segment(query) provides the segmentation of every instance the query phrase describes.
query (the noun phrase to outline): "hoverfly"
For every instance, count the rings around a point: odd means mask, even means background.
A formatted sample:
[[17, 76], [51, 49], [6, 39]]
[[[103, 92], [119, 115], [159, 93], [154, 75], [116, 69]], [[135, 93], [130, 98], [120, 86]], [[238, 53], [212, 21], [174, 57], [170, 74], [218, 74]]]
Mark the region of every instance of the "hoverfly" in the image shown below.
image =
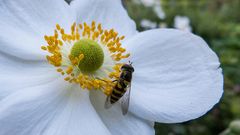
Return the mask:
[[113, 80], [118, 82], [116, 83], [115, 87], [114, 85], [111, 95], [106, 98], [105, 106], [105, 109], [107, 109], [109, 108], [120, 99], [121, 99], [121, 104], [122, 114], [125, 115], [127, 114], [129, 106], [130, 95], [131, 87], [132, 74], [134, 71], [134, 67], [133, 69], [132, 63], [129, 62], [129, 64], [124, 64], [121, 68], [121, 73], [118, 80]]

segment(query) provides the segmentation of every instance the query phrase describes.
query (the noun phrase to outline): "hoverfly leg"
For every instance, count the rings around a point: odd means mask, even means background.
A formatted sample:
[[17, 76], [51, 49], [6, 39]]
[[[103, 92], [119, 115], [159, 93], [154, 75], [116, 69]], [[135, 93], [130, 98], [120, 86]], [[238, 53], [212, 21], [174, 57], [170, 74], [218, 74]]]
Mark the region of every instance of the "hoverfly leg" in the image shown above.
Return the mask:
[[[96, 79], [106, 82], [108, 81], [101, 79], [97, 77], [96, 78]], [[119, 80], [114, 80], [111, 82], [115, 82]]]
[[110, 101], [110, 96], [107, 96], [104, 106], [105, 109], [109, 109], [112, 105]]
[[119, 80], [114, 80], [111, 82], [117, 82]]

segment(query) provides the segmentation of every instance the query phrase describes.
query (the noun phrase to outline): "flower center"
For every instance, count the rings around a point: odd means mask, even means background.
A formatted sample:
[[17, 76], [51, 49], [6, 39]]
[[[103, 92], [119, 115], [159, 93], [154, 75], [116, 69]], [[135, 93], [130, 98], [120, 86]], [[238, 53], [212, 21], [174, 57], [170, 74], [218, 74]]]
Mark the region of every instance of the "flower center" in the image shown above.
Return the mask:
[[71, 54], [73, 57], [77, 57], [81, 54], [85, 55], [84, 56], [84, 57], [78, 65], [79, 69], [83, 72], [87, 73], [96, 71], [98, 69], [102, 66], [104, 59], [104, 54], [102, 49], [99, 44], [92, 40], [88, 39], [83, 39], [74, 43], [74, 44], [71, 50]]
[[87, 23], [79, 24], [73, 23], [70, 29], [70, 33], [68, 33], [58, 24], [56, 24], [56, 28], [54, 31], [54, 35], [49, 36], [45, 35], [44, 38], [48, 44], [41, 47], [41, 48], [48, 53], [46, 57], [49, 63], [56, 67], [58, 72], [65, 76], [64, 80], [70, 83], [80, 84], [79, 85], [82, 89], [93, 90], [101, 90], [105, 94], [109, 96], [115, 84], [114, 80], [118, 80], [121, 72], [121, 66], [124, 64], [119, 62], [123, 59], [127, 58], [131, 55], [129, 53], [125, 54], [126, 49], [121, 46], [121, 42], [124, 38], [124, 36], [119, 36], [117, 32], [114, 29], [106, 30], [103, 29], [101, 24], [96, 24], [94, 20], [89, 26]]

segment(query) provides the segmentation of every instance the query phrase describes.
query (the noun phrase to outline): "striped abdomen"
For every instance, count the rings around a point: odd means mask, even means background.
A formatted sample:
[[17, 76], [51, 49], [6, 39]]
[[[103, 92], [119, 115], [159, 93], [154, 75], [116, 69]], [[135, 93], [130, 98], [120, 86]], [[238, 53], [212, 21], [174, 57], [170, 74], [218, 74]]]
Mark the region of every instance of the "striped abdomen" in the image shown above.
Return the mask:
[[112, 93], [110, 97], [110, 101], [112, 105], [113, 104], [119, 100], [124, 94], [126, 91], [127, 85], [130, 83], [128, 81], [121, 79], [117, 82], [117, 83], [113, 89]]
[[122, 71], [122, 72], [117, 83], [113, 89], [110, 99], [111, 104], [115, 103], [116, 102], [123, 96], [127, 89], [127, 87], [131, 81], [132, 77], [132, 72], [126, 71]]

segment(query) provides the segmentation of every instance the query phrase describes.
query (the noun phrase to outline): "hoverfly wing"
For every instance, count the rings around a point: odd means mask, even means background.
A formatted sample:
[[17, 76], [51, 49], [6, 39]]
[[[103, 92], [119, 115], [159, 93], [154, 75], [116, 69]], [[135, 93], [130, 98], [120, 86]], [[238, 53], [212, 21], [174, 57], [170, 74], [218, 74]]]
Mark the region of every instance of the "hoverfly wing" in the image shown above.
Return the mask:
[[130, 83], [127, 88], [126, 91], [121, 100], [121, 104], [122, 114], [125, 115], [127, 114], [129, 106], [130, 98], [131, 87], [131, 83]]
[[105, 109], [109, 109], [112, 105], [110, 101], [110, 96], [107, 96], [104, 107]]

